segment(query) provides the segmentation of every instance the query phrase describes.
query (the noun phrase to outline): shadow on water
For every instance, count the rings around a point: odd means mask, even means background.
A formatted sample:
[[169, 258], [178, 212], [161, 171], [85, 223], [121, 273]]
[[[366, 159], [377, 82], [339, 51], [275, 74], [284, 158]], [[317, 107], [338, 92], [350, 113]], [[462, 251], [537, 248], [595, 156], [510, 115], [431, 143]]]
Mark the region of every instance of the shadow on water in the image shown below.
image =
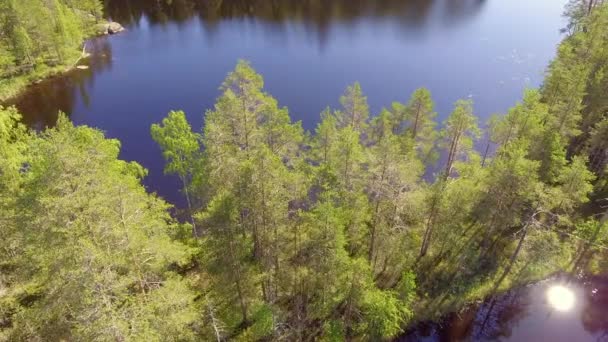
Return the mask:
[[75, 68], [69, 72], [46, 79], [30, 86], [27, 90], [19, 96], [10, 100], [5, 105], [14, 105], [24, 114], [23, 123], [39, 131], [47, 127], [53, 127], [56, 123], [59, 111], [71, 116], [76, 97], [80, 99], [86, 108], [90, 105], [90, 98], [88, 87], [94, 83], [96, 75], [112, 68], [112, 50], [111, 45], [105, 37], [90, 39], [86, 44], [87, 51], [91, 56], [78, 64], [89, 67], [85, 69]]
[[[487, 0], [381, 0], [377, 1], [361, 0], [285, 0], [279, 1], [253, 0], [105, 0], [105, 12], [107, 17], [121, 23], [130, 29], [137, 28], [144, 22], [152, 27], [178, 23], [185, 23], [197, 18], [211, 37], [220, 23], [225, 21], [254, 19], [271, 26], [270, 30], [275, 34], [286, 29], [286, 25], [297, 22], [305, 27], [305, 31], [317, 37], [320, 50], [327, 44], [332, 24], [353, 24], [362, 20], [382, 21], [391, 20], [392, 24], [402, 28], [402, 33], [415, 39], [418, 33], [424, 31], [427, 25], [438, 24], [450, 26], [465, 22], [470, 17], [478, 13]], [[88, 52], [92, 53], [92, 57], [84, 64], [89, 66], [88, 70], [75, 69], [67, 73], [40, 82], [29, 87], [26, 92], [4, 104], [17, 106], [24, 115], [24, 121], [28, 126], [38, 129], [54, 126], [59, 111], [71, 114], [77, 96], [87, 108], [90, 100], [86, 85], [94, 82], [95, 74], [112, 67], [112, 48], [106, 37], [92, 39], [87, 42]]]
[[227, 19], [253, 18], [276, 23], [290, 22], [296, 20], [303, 21], [317, 27], [319, 31], [324, 31], [332, 22], [352, 22], [364, 17], [380, 19], [392, 18], [407, 26], [419, 26], [427, 20], [434, 7], [438, 7], [439, 19], [456, 22], [475, 14], [486, 2], [486, 0], [379, 0], [375, 1], [361, 0], [335, 0], [331, 1], [319, 0], [167, 0], [153, 1], [147, 0], [107, 0], [106, 11], [112, 19], [133, 26], [144, 16], [149, 17], [151, 24], [162, 24], [170, 22], [183, 22], [197, 16], [209, 23]]
[[[551, 289], [566, 282], [557, 278], [553, 278], [511, 291], [487, 300], [483, 303], [469, 306], [460, 312], [447, 315], [439, 322], [421, 322], [394, 341], [491, 341], [495, 340], [506, 341], [608, 341], [608, 277], [590, 277], [568, 282], [565, 286], [574, 296], [573, 306], [560, 311], [549, 295]], [[564, 298], [557, 298], [558, 302]]]
[[202, 24], [210, 35], [217, 31], [220, 24], [227, 20], [241, 20], [254, 19], [271, 26], [273, 31], [287, 30], [287, 25], [296, 21], [305, 27], [307, 32], [316, 39], [321, 50], [330, 42], [331, 27], [336, 24], [352, 25], [360, 20], [391, 21], [406, 35], [415, 38], [417, 33], [424, 31], [427, 25], [440, 24], [449, 27], [462, 23], [479, 12], [487, 0], [380, 0], [376, 1], [362, 0], [272, 0], [162, 0], [158, 1], [140, 0], [108, 0], [106, 6], [106, 12], [111, 18], [128, 26], [138, 26], [144, 16], [151, 25], [163, 25], [171, 23], [184, 23], [196, 17], [200, 18]]

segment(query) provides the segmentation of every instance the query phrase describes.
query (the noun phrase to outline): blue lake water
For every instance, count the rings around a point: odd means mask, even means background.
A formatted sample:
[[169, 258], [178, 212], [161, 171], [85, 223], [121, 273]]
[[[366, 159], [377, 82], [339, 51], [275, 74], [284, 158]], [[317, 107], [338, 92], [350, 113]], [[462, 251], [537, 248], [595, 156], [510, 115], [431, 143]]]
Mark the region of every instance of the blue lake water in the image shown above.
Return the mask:
[[483, 121], [495, 112], [503, 112], [520, 99], [524, 88], [538, 86], [561, 38], [560, 29], [566, 25], [562, 16], [564, 0], [386, 0], [286, 1], [173, 0], [169, 6], [163, 1], [135, 0], [123, 1], [106, 1], [109, 15], [127, 27], [126, 31], [118, 35], [93, 39], [87, 43], [87, 49], [93, 53], [88, 70], [76, 70], [66, 75], [42, 82], [13, 101], [25, 115], [25, 121], [34, 128], [54, 125], [58, 109], [66, 112], [75, 123], [96, 127], [122, 142], [122, 158], [137, 161], [149, 170], [145, 185], [176, 205], [184, 204], [176, 178], [162, 175], [164, 161], [149, 133], [150, 124], [161, 120], [171, 109], [184, 109], [196, 130], [201, 130], [205, 110], [212, 107], [219, 93], [218, 86], [239, 59], [248, 59], [265, 78], [267, 91], [276, 97], [281, 105], [289, 107], [293, 120], [301, 120], [305, 129], [313, 129], [322, 110], [327, 106], [337, 107], [339, 97], [348, 84], [359, 81], [367, 95], [373, 114], [394, 101], [405, 102], [416, 87], [424, 86], [431, 89], [441, 121], [449, 115], [453, 103], [460, 98], [472, 98], [475, 102], [476, 113]]

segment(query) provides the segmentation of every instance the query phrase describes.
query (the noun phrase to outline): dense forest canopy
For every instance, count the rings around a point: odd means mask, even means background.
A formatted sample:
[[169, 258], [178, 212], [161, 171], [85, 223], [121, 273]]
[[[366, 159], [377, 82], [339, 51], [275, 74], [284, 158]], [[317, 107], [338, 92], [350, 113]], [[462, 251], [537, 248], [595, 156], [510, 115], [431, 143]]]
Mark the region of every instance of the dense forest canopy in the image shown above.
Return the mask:
[[[371, 113], [362, 87], [356, 83], [346, 89], [340, 99], [341, 108], [324, 110], [315, 132], [305, 132], [264, 88], [264, 80], [247, 61], [240, 61], [224, 81], [215, 106], [206, 112], [203, 132], [193, 131], [183, 111], [173, 111], [150, 131], [167, 161], [165, 172], [179, 176], [188, 206], [183, 223], [169, 216], [170, 205], [144, 189], [140, 182], [147, 172], [137, 163], [118, 160], [120, 145], [92, 127], [76, 127], [62, 114], [55, 128], [36, 133], [24, 127], [15, 108], [0, 108], [0, 340], [119, 340], [346, 340], [379, 340], [394, 337], [413, 321], [437, 317], [476, 299], [562, 271], [571, 273], [608, 271], [608, 215], [601, 199], [608, 197], [608, 6], [600, 2], [572, 1], [567, 8], [571, 19], [564, 39], [540, 89], [527, 89], [519, 103], [487, 123], [478, 122], [472, 100], [458, 100], [446, 121], [437, 123], [432, 94], [424, 88], [416, 90], [407, 103], [392, 103], [379, 113]], [[77, 8], [70, 2], [7, 1], [1, 4], [18, 14], [27, 5], [46, 10]], [[2, 44], [10, 44], [11, 63], [22, 63], [26, 55], [3, 31]], [[425, 170], [437, 163], [439, 171], [432, 180], [424, 179]], [[45, 58], [60, 52], [35, 48]], [[473, 148], [481, 141], [488, 142], [481, 152]], [[30, 27], [13, 26], [29, 34]]]

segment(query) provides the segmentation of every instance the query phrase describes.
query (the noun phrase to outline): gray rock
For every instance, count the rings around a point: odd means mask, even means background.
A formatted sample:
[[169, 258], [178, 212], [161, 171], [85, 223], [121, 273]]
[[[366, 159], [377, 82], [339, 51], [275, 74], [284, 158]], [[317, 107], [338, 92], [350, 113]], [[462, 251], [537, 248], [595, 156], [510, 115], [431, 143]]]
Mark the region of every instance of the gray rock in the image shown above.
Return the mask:
[[123, 26], [120, 24], [116, 22], [112, 22], [108, 24], [107, 25], [107, 32], [110, 34], [115, 34], [120, 32], [124, 30]]

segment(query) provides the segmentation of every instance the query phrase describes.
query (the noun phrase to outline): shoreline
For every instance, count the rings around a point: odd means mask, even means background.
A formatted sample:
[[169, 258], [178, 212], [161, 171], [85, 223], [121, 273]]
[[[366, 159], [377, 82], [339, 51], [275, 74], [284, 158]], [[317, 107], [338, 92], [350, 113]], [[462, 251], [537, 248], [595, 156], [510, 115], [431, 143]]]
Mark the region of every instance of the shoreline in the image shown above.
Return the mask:
[[396, 338], [402, 338], [411, 336], [421, 329], [432, 326], [441, 327], [442, 325], [449, 324], [449, 321], [468, 311], [475, 312], [485, 305], [491, 304], [495, 300], [501, 300], [504, 296], [514, 293], [519, 296], [527, 287], [540, 285], [546, 282], [555, 281], [565, 281], [565, 283], [576, 282], [582, 284], [590, 282], [603, 283], [608, 284], [608, 275], [606, 274], [593, 272], [577, 275], [561, 270], [550, 273], [544, 277], [534, 278], [500, 290], [495, 293], [489, 293], [480, 298], [468, 300], [461, 307], [441, 312], [439, 316], [422, 316], [418, 319], [411, 321]]
[[93, 29], [93, 33], [87, 36], [80, 45], [84, 45], [83, 51], [74, 51], [74, 55], [69, 57], [68, 62], [53, 67], [43, 64], [38, 66], [28, 73], [5, 79], [0, 79], [0, 105], [8, 103], [17, 98], [28, 90], [28, 88], [41, 82], [50, 79], [54, 77], [61, 76], [70, 72], [77, 68], [80, 63], [91, 56], [86, 50], [86, 44], [89, 40], [100, 37], [116, 34], [125, 30], [121, 25], [117, 23], [120, 29], [113, 32], [109, 31], [109, 27], [114, 22], [106, 21], [95, 24]]

